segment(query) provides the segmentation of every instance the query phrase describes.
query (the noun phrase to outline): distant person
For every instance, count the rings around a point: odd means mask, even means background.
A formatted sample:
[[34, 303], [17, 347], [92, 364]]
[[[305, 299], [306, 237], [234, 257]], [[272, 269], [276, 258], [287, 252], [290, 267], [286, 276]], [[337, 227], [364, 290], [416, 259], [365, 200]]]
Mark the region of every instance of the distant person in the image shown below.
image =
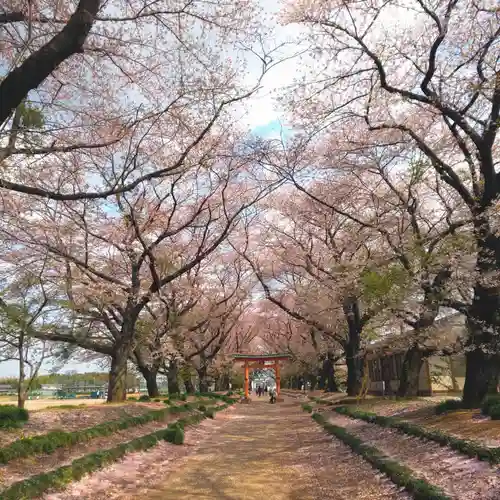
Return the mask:
[[266, 385], [264, 389], [264, 391], [267, 395], [268, 391], [268, 386]]
[[276, 403], [276, 394], [274, 390], [269, 390], [270, 398], [269, 402], [273, 404], [274, 403]]

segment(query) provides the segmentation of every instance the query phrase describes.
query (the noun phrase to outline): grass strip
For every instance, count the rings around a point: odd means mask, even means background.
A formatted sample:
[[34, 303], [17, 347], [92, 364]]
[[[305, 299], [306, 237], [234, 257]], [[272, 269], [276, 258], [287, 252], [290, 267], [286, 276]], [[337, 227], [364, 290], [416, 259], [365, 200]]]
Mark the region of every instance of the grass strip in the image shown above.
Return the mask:
[[405, 434], [419, 438], [431, 440], [443, 446], [447, 446], [469, 457], [496, 464], [500, 463], [500, 447], [487, 447], [477, 442], [456, 437], [439, 430], [430, 430], [418, 425], [392, 417], [378, 415], [374, 413], [352, 409], [347, 407], [339, 407], [333, 410], [340, 414], [348, 416], [354, 419], [358, 419], [384, 427], [395, 429]]
[[[147, 450], [162, 441], [166, 441], [181, 446], [184, 442], [184, 430], [186, 426], [194, 425], [206, 418], [205, 413], [195, 413], [170, 424], [166, 428], [121, 444], [115, 447], [86, 455], [73, 461], [70, 465], [61, 467], [52, 471], [34, 476], [15, 483], [0, 493], [0, 500], [26, 500], [39, 497], [49, 490], [60, 490], [70, 483], [80, 479], [84, 476], [117, 461], [130, 452]], [[228, 404], [206, 409], [215, 412], [228, 408]]]
[[415, 500], [452, 500], [441, 489], [427, 482], [426, 480], [415, 477], [413, 471], [407, 467], [389, 458], [376, 448], [366, 444], [357, 437], [350, 433], [345, 428], [329, 423], [320, 413], [313, 413], [312, 418], [326, 430], [329, 434], [333, 435], [350, 447], [353, 451], [361, 456], [373, 466], [385, 474], [397, 485], [404, 488], [412, 495]]
[[181, 406], [176, 406], [158, 410], [153, 410], [143, 415], [132, 417], [125, 417], [121, 419], [102, 423], [92, 427], [72, 432], [58, 431], [53, 431], [46, 434], [20, 439], [3, 448], [0, 448], [0, 463], [5, 464], [15, 459], [22, 458], [37, 454], [49, 454], [55, 452], [58, 448], [70, 447], [79, 443], [89, 441], [97, 437], [101, 437], [110, 435], [117, 431], [145, 424], [154, 421], [163, 421], [167, 416], [197, 409], [200, 403], [195, 403], [187, 403]]

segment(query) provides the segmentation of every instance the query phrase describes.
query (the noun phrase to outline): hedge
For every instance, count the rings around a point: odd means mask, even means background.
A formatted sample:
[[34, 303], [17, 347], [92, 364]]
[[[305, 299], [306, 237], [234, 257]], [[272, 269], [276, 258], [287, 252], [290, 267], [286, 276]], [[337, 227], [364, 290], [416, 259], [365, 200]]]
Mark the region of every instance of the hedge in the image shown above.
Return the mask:
[[493, 394], [487, 396], [484, 400], [481, 407], [481, 412], [485, 415], [489, 415], [493, 419], [497, 420], [498, 408], [494, 410], [494, 408], [500, 405], [500, 394]]
[[40, 453], [53, 453], [56, 449], [73, 446], [78, 443], [85, 442], [97, 437], [110, 435], [117, 431], [145, 424], [154, 421], [161, 421], [169, 414], [177, 414], [194, 408], [176, 407], [171, 407], [163, 409], [151, 411], [143, 415], [132, 417], [126, 417], [119, 420], [106, 422], [92, 427], [72, 432], [58, 431], [53, 431], [46, 434], [20, 439], [3, 448], [0, 448], [0, 463], [5, 464], [12, 460], [29, 456]]
[[435, 413], [436, 415], [440, 415], [446, 413], [450, 411], [462, 409], [464, 408], [464, 404], [462, 400], [452, 399], [448, 399], [436, 405], [435, 409]]
[[408, 435], [433, 441], [438, 443], [442, 446], [447, 446], [469, 457], [489, 462], [493, 464], [500, 463], [500, 447], [492, 448], [484, 446], [477, 442], [472, 441], [459, 438], [438, 430], [430, 430], [425, 428], [393, 417], [381, 416], [373, 413], [356, 410], [351, 409], [347, 407], [334, 408], [337, 413], [345, 415], [355, 419], [359, 419], [384, 427], [396, 429]]
[[427, 482], [426, 480], [415, 477], [413, 471], [407, 467], [389, 458], [376, 448], [366, 444], [357, 437], [349, 433], [345, 428], [334, 425], [330, 423], [320, 413], [315, 413], [311, 416], [318, 424], [322, 425], [325, 430], [339, 439], [349, 446], [352, 450], [361, 456], [376, 468], [385, 474], [397, 485], [405, 489], [412, 494], [413, 498], [417, 500], [452, 500], [441, 489]]
[[0, 428], [16, 428], [22, 426], [29, 419], [29, 415], [27, 409], [19, 408], [14, 405], [0, 405]]
[[[15, 483], [6, 489], [0, 492], [0, 500], [27, 500], [41, 496], [49, 489], [61, 489], [73, 481], [79, 480], [84, 476], [118, 460], [130, 452], [147, 450], [163, 440], [178, 445], [184, 444], [184, 427], [196, 424], [207, 417], [201, 413], [197, 413], [178, 420], [170, 424], [166, 428], [121, 444], [109, 449], [89, 454], [75, 460], [70, 465], [61, 467], [47, 473], [37, 475]], [[212, 408], [214, 412], [224, 409], [229, 405], [221, 406]]]

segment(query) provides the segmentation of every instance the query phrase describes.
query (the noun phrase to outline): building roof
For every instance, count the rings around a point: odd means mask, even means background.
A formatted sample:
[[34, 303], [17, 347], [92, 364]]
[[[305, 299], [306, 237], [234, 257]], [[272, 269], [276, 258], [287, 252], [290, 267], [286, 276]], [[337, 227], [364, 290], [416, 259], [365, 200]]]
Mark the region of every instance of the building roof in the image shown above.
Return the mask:
[[416, 338], [414, 330], [409, 330], [399, 335], [392, 335], [366, 346], [366, 351], [369, 358], [375, 358], [379, 355], [387, 355], [405, 352], [417, 338], [421, 348], [433, 349], [438, 350], [456, 343], [458, 339], [465, 335], [465, 317], [460, 314], [452, 314], [435, 321], [433, 325], [425, 330]]

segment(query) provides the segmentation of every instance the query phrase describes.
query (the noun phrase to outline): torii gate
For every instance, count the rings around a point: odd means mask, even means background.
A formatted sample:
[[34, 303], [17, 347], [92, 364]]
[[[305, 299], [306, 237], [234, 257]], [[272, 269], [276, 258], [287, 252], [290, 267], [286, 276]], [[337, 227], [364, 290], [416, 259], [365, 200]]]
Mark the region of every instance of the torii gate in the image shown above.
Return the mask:
[[232, 356], [235, 361], [244, 363], [244, 387], [245, 399], [249, 402], [249, 371], [255, 369], [272, 369], [275, 371], [276, 387], [276, 397], [279, 398], [280, 394], [280, 366], [279, 362], [287, 360], [291, 357], [289, 354], [281, 353], [276, 354], [261, 354], [257, 355], [249, 354], [235, 354]]

